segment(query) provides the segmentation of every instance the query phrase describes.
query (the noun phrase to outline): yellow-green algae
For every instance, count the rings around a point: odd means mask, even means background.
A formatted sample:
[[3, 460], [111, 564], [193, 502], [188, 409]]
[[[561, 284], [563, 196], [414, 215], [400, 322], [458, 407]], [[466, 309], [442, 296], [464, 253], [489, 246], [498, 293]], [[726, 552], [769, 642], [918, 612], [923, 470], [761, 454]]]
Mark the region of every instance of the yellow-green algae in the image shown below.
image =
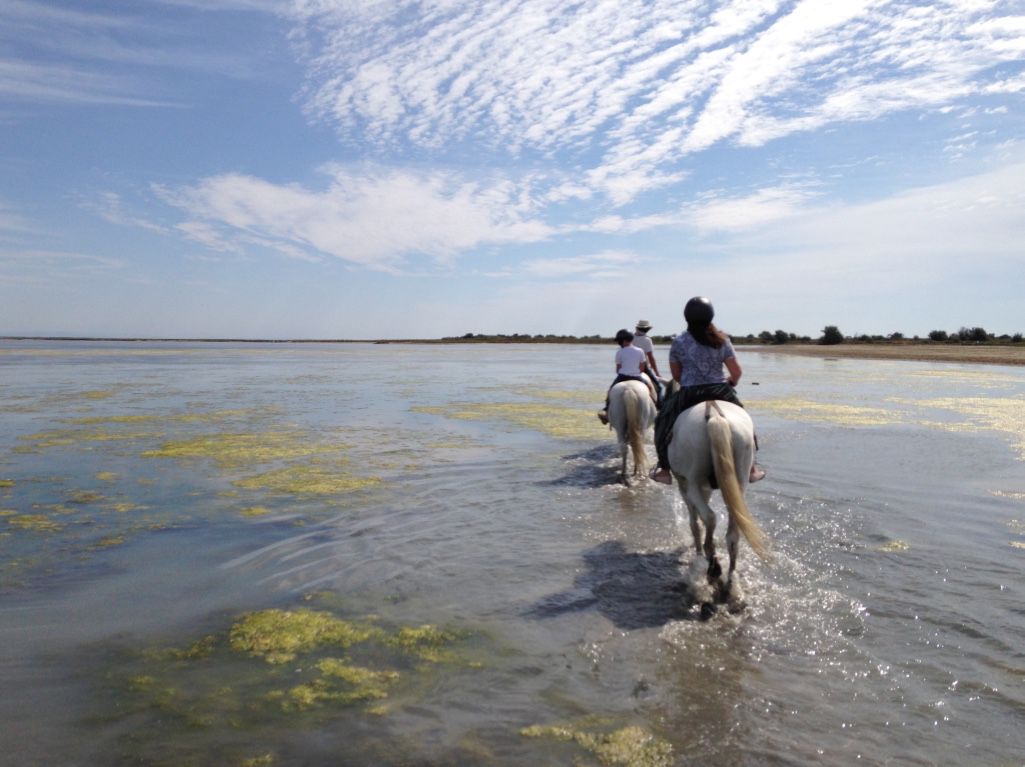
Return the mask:
[[388, 638], [388, 643], [429, 662], [441, 662], [453, 659], [452, 654], [444, 648], [458, 638], [453, 633], [441, 630], [432, 625], [427, 624], [417, 627], [402, 627], [395, 634]]
[[411, 408], [412, 411], [460, 420], [478, 420], [503, 421], [540, 432], [552, 437], [567, 439], [594, 439], [607, 431], [594, 416], [593, 411], [576, 408], [558, 407], [541, 403], [454, 403], [447, 406], [419, 406]]
[[254, 506], [250, 507], [247, 507], [240, 510], [240, 514], [245, 517], [255, 517], [264, 516], [270, 514], [270, 510], [262, 506]]
[[1025, 397], [1009, 398], [951, 397], [922, 400], [918, 404], [923, 407], [931, 407], [947, 410], [970, 417], [985, 428], [1004, 433], [1010, 436], [1012, 444], [1019, 454], [1020, 460], [1025, 460]]
[[116, 473], [107, 471], [101, 471], [96, 474], [96, 479], [100, 481], [107, 482], [114, 482], [118, 480], [120, 476]]
[[65, 447], [78, 445], [84, 442], [110, 442], [139, 440], [160, 437], [161, 433], [147, 432], [128, 432], [101, 430], [70, 429], [63, 429], [18, 436], [18, 439], [27, 444], [21, 444], [13, 448], [14, 452], [23, 453], [31, 453], [55, 447]]
[[129, 502], [114, 502], [105, 505], [105, 508], [108, 508], [118, 513], [125, 513], [136, 510], [150, 508], [148, 507]]
[[96, 503], [105, 499], [103, 495], [94, 491], [76, 490], [68, 493], [68, 503], [79, 505], [87, 505]]
[[224, 420], [241, 418], [263, 413], [242, 409], [196, 412], [161, 414], [138, 414], [79, 417], [66, 419], [66, 423], [81, 425], [118, 424], [128, 424], [162, 422], [179, 423], [206, 423]]
[[351, 492], [379, 484], [381, 480], [376, 477], [358, 477], [346, 472], [339, 466], [313, 465], [290, 465], [234, 481], [235, 486], [247, 489], [265, 490], [278, 493], [293, 494], [314, 494], [319, 495]]
[[306, 652], [323, 645], [343, 648], [381, 634], [380, 630], [374, 627], [356, 624], [337, 618], [329, 613], [303, 608], [292, 611], [273, 609], [248, 614], [230, 629], [229, 640], [232, 649], [264, 658], [270, 664], [291, 662], [299, 652]]
[[342, 448], [340, 444], [327, 446], [313, 442], [307, 435], [294, 432], [262, 432], [261, 433], [209, 434], [185, 439], [167, 441], [158, 448], [142, 452], [142, 457], [161, 457], [187, 459], [196, 458], [210, 458], [222, 467], [231, 468], [257, 463], [267, 463], [275, 461], [301, 458]]
[[18, 529], [36, 532], [57, 532], [63, 529], [62, 525], [52, 520], [47, 516], [38, 514], [16, 514], [5, 517], [7, 524]]
[[66, 395], [68, 398], [72, 398], [76, 397], [87, 400], [101, 400], [108, 399], [114, 396], [115, 392], [112, 390], [90, 390], [74, 394]]
[[429, 638], [432, 642], [456, 635], [427, 626], [393, 632], [371, 624], [372, 616], [349, 622], [325, 610], [266, 610], [242, 615], [224, 632], [207, 635], [182, 649], [153, 649], [140, 654], [128, 653], [103, 677], [124, 694], [116, 697], [116, 716], [146, 729], [145, 749], [160, 743], [180, 743], [183, 730], [208, 730], [210, 738], [234, 739], [239, 731], [266, 731], [272, 727], [293, 728], [296, 721], [337, 720], [344, 710], [347, 716], [380, 716], [387, 713], [386, 701], [398, 692], [405, 703], [433, 687], [425, 676], [428, 670], [447, 667], [427, 664], [410, 665], [404, 658], [415, 654], [420, 643], [410, 638]]
[[281, 700], [285, 710], [304, 710], [327, 703], [346, 705], [354, 703], [387, 698], [388, 688], [401, 676], [398, 672], [390, 670], [378, 671], [348, 664], [344, 659], [326, 658], [318, 662], [316, 666], [322, 677], [294, 687], [286, 692], [277, 691], [270, 695], [272, 700]]
[[102, 549], [111, 548], [122, 545], [127, 541], [125, 534], [117, 534], [119, 535], [109, 536], [99, 540], [91, 547], [95, 549]]
[[5, 479], [0, 479], [0, 488], [12, 488], [15, 484], [13, 480]]
[[671, 767], [673, 760], [673, 750], [671, 744], [656, 737], [645, 729], [638, 726], [628, 726], [609, 733], [597, 733], [575, 730], [567, 727], [534, 725], [520, 730], [523, 736], [533, 738], [548, 738], [575, 743], [593, 754], [605, 765], [621, 765], [625, 767]]
[[825, 403], [802, 399], [778, 399], [750, 401], [749, 406], [752, 410], [772, 413], [789, 419], [808, 422], [825, 423], [847, 426], [880, 426], [901, 423], [906, 420], [906, 415], [899, 411], [834, 403]]
[[247, 758], [240, 762], [240, 767], [269, 767], [276, 763], [276, 757], [272, 754], [269, 753]]
[[902, 540], [892, 540], [877, 547], [877, 550], [884, 553], [894, 553], [906, 551], [910, 549], [910, 545]]

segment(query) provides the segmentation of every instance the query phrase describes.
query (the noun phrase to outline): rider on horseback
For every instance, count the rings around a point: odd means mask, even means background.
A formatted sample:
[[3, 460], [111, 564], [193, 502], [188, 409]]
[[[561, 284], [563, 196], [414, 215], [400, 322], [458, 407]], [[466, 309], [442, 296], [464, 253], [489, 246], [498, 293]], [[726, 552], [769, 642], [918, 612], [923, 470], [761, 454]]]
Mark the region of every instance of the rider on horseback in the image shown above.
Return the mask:
[[[647, 368], [647, 364], [644, 351], [632, 345], [634, 335], [626, 329], [620, 329], [614, 338], [620, 347], [616, 354], [615, 359], [617, 376], [609, 388], [610, 392], [612, 387], [621, 382], [631, 380], [636, 380], [646, 384], [653, 401], [657, 399], [653, 386], [644, 374]], [[603, 424], [608, 424], [609, 393], [607, 392], [604, 408], [596, 414]]]
[[[651, 478], [670, 485], [672, 480], [668, 460], [668, 447], [677, 416], [691, 406], [709, 400], [725, 400], [743, 407], [734, 388], [739, 381], [742, 372], [730, 339], [712, 323], [714, 309], [708, 298], [694, 297], [687, 302], [683, 313], [687, 323], [687, 330], [674, 338], [670, 351], [670, 368], [672, 376], [681, 385], [679, 391], [666, 395], [655, 422], [655, 444], [658, 457], [658, 468]], [[751, 469], [749, 481], [754, 482], [764, 478], [764, 471], [754, 463]], [[723, 372], [724, 365], [729, 376]]]

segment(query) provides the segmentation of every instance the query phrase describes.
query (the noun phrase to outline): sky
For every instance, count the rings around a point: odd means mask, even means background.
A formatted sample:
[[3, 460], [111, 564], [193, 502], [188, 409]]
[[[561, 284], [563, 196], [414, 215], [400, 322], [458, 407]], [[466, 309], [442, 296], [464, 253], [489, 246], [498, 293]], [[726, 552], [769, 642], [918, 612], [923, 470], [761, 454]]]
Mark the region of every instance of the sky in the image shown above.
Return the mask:
[[680, 332], [684, 303], [695, 294], [711, 298], [719, 327], [736, 335], [781, 330], [817, 338], [829, 324], [852, 336], [982, 327], [994, 335], [1025, 331], [1025, 0], [936, 0], [927, 3], [859, 0], [5, 0], [0, 5], [0, 335], [314, 339], [434, 338], [472, 333], [603, 335], [648, 318], [656, 335]]

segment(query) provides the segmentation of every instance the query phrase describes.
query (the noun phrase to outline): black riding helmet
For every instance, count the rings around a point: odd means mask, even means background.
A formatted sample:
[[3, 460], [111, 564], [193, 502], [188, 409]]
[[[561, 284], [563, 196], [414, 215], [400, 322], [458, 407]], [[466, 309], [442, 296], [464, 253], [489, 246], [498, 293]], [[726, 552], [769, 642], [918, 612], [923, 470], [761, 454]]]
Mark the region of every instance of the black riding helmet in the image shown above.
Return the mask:
[[714, 309], [709, 299], [705, 297], [698, 296], [690, 299], [685, 306], [684, 313], [684, 317], [688, 324], [695, 325], [706, 325], [710, 324], [714, 316]]
[[624, 341], [632, 342], [634, 338], [634, 334], [626, 329], [620, 329], [616, 334], [615, 339], [618, 345]]

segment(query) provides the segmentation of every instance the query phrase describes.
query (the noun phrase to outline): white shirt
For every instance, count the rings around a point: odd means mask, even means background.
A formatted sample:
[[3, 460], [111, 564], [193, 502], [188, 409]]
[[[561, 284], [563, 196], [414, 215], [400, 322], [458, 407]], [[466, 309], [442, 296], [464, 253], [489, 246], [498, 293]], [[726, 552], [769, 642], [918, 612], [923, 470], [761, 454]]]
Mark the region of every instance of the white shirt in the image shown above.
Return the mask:
[[641, 349], [647, 353], [654, 354], [654, 348], [652, 340], [645, 334], [638, 333], [634, 335], [633, 345]]
[[646, 361], [646, 356], [643, 350], [635, 346], [630, 346], [622, 347], [616, 352], [615, 360], [618, 366], [618, 374], [623, 375], [637, 376], [641, 375], [641, 367]]

